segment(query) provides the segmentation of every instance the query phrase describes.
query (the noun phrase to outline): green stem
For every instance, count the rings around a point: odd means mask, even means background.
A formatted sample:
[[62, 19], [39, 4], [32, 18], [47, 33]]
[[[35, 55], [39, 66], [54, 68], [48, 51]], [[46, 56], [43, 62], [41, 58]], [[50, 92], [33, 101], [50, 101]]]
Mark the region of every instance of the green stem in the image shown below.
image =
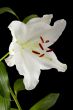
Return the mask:
[[16, 96], [13, 92], [10, 86], [10, 91], [11, 95], [13, 98], [18, 108], [18, 110], [22, 110], [21, 106], [20, 105]]
[[10, 52], [9, 52], [5, 54], [0, 60], [0, 62], [8, 56]]

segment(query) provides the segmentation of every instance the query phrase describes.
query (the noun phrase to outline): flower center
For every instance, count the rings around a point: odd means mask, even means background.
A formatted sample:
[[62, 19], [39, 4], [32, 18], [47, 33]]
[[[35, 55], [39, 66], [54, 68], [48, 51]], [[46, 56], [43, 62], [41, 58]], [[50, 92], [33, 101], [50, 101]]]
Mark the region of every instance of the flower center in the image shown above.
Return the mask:
[[[47, 52], [51, 52], [53, 50], [51, 49], [44, 49], [43, 45], [44, 43], [48, 43], [50, 41], [48, 40], [44, 41], [43, 37], [41, 35], [40, 37], [41, 43], [39, 42], [38, 44], [41, 50], [43, 51], [45, 50]], [[44, 57], [45, 55], [45, 53], [44, 52], [42, 53], [35, 50], [32, 50], [32, 54], [33, 53], [39, 56], [40, 57]]]

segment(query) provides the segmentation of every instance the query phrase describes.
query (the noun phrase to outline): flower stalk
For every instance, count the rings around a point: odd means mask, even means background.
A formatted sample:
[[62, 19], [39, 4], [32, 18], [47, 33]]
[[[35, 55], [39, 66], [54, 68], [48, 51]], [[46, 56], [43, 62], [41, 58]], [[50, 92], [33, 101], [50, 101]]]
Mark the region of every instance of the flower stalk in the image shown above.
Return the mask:
[[8, 56], [10, 52], [6, 53], [0, 60], [0, 62], [3, 60]]
[[20, 105], [16, 96], [12, 90], [10, 86], [10, 91], [11, 95], [13, 98], [18, 108], [18, 110], [22, 110], [21, 106]]

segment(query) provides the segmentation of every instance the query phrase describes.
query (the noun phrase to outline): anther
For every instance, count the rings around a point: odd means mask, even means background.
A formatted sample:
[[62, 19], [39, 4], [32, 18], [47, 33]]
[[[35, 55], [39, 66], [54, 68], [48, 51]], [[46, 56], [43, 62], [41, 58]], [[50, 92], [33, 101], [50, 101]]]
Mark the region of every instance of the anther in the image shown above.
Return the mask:
[[47, 50], [45, 51], [47, 52], [51, 52], [53, 50], [51, 49]]
[[49, 41], [50, 40], [46, 40], [45, 43], [48, 43]]
[[43, 50], [44, 50], [43, 46], [39, 43], [40, 48]]
[[32, 52], [36, 54], [41, 54], [39, 52], [32, 50]]
[[44, 42], [44, 41], [41, 35], [40, 38], [42, 42], [43, 44]]
[[42, 54], [38, 57], [42, 57], [46, 54]]

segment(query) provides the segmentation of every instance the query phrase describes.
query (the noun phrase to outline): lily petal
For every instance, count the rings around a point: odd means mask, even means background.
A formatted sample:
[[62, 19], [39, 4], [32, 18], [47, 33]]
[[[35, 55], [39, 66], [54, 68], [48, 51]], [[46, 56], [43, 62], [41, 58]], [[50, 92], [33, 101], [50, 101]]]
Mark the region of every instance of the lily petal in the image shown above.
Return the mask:
[[56, 42], [59, 38], [64, 30], [66, 26], [66, 21], [63, 19], [59, 20], [58, 20], [54, 23], [54, 27], [53, 25], [52, 28], [48, 31], [43, 34], [43, 36], [47, 39], [49, 39], [49, 42], [45, 45], [48, 47]]
[[35, 23], [41, 22], [42, 20], [42, 22], [50, 24], [51, 20], [53, 17], [53, 15], [52, 14], [48, 15], [47, 14], [42, 17], [38, 17], [30, 19], [27, 23], [27, 25], [31, 25]]
[[31, 90], [35, 88], [39, 81], [40, 70], [40, 66], [36, 60], [37, 59], [34, 60], [32, 56], [30, 55], [32, 54], [27, 54], [29, 53], [25, 50], [21, 50], [20, 52], [20, 48], [18, 44], [16, 44], [15, 55], [15, 64], [17, 69], [19, 73], [19, 74], [24, 76], [24, 80], [23, 81], [25, 85], [25, 87], [27, 90]]
[[[59, 71], [61, 72], [65, 72], [67, 69], [67, 65], [60, 62], [57, 58], [54, 52], [53, 51], [49, 52], [45, 53], [46, 54], [42, 57], [36, 57], [39, 63], [45, 67], [45, 69], [48, 69], [55, 68]], [[43, 69], [42, 67], [41, 69]]]
[[10, 30], [13, 37], [14, 42], [15, 40], [19, 42], [23, 42], [27, 41], [27, 28], [26, 24], [23, 23], [19, 21], [12, 21], [8, 27]]
[[[48, 47], [57, 41], [60, 36], [64, 30], [66, 25], [66, 21], [63, 19], [61, 20], [59, 20], [54, 23], [54, 26], [51, 26], [45, 23], [41, 22], [38, 23], [28, 27], [29, 28], [29, 32], [31, 37], [29, 38], [36, 39], [40, 38], [40, 36], [42, 36], [44, 40], [44, 41], [49, 40], [49, 42], [44, 45], [47, 47]], [[33, 34], [32, 35], [32, 33], [33, 33]]]

